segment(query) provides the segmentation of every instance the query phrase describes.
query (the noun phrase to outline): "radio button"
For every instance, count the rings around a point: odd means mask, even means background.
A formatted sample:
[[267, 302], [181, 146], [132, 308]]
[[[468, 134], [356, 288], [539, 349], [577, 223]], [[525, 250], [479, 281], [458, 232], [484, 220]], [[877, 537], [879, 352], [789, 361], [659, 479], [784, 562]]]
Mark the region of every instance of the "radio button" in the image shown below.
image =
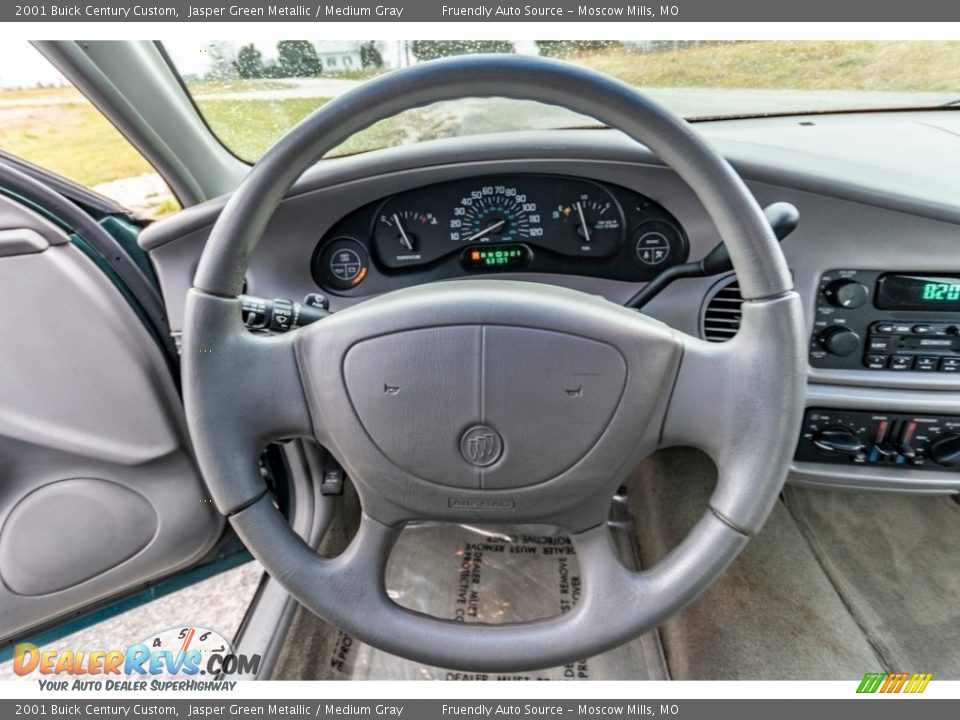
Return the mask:
[[830, 353], [841, 357], [850, 355], [858, 351], [861, 346], [861, 340], [858, 334], [848, 328], [839, 326], [833, 326], [823, 331], [818, 338], [821, 346]]
[[940, 371], [945, 372], [960, 372], [960, 358], [945, 358], [941, 360]]
[[903, 356], [899, 355], [891, 357], [889, 364], [889, 368], [892, 370], [903, 371], [912, 369], [914, 361], [913, 356]]
[[869, 289], [864, 285], [851, 279], [841, 279], [833, 282], [824, 289], [824, 295], [831, 304], [837, 307], [852, 309], [858, 308], [865, 304], [869, 297]]
[[912, 334], [923, 335], [932, 333], [935, 329], [930, 325], [923, 324], [919, 324], [912, 327]]
[[929, 372], [938, 370], [939, 358], [933, 357], [922, 356], [917, 358], [914, 367], [915, 370]]
[[890, 344], [891, 338], [885, 337], [877, 337], [875, 336], [868, 339], [867, 351], [870, 353], [887, 353], [890, 349]]
[[895, 332], [896, 328], [895, 324], [887, 323], [879, 323], [874, 326], [874, 331], [881, 334], [891, 334]]
[[865, 366], [870, 369], [881, 370], [886, 368], [889, 357], [883, 354], [868, 354], [865, 358]]

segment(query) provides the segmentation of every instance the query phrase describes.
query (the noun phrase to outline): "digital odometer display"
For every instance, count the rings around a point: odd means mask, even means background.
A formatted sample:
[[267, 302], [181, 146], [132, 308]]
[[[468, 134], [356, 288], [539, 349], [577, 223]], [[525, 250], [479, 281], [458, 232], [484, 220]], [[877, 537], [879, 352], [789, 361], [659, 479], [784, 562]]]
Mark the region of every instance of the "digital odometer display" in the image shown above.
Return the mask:
[[894, 310], [925, 310], [960, 311], [960, 274], [905, 274], [889, 273], [881, 276], [878, 281], [875, 304], [878, 308]]
[[511, 245], [481, 246], [467, 248], [462, 255], [462, 261], [465, 269], [472, 271], [505, 269], [521, 267], [529, 262], [531, 255], [530, 249], [523, 245]]

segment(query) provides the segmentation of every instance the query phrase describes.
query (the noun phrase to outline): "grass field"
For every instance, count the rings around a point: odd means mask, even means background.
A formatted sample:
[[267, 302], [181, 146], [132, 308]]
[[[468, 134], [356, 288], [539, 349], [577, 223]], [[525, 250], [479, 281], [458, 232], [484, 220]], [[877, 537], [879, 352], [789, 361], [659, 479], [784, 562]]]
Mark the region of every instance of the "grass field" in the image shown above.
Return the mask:
[[[0, 108], [0, 146], [4, 150], [91, 187], [98, 184], [154, 171], [143, 158], [97, 110], [83, 98], [65, 103], [54, 105], [28, 105]], [[6, 93], [1, 93], [0, 99], [5, 99]]]
[[[816, 42], [763, 42], [714, 44], [646, 54], [617, 50], [584, 54], [571, 59], [639, 86], [656, 87], [771, 88], [826, 90], [955, 91], [960, 98], [960, 42]], [[91, 187], [155, 171], [79, 93], [67, 87], [0, 91], [0, 148]], [[237, 91], [274, 90], [291, 87], [289, 81], [263, 80], [203, 81], [190, 84], [199, 107], [220, 138], [241, 157], [254, 160], [294, 124], [325, 102], [326, 98], [223, 99], [222, 95]], [[415, 112], [376, 125], [338, 149], [339, 154], [399, 143], [410, 137], [427, 138], [443, 131], [431, 127], [427, 113]]]
[[622, 50], [581, 55], [576, 61], [641, 87], [783, 88], [815, 90], [955, 91], [960, 95], [960, 41], [940, 42], [797, 41], [793, 42], [749, 42], [706, 45], [678, 50], [640, 55]]
[[[240, 101], [221, 99], [209, 100], [197, 96], [196, 101], [207, 121], [225, 145], [241, 158], [255, 161], [288, 130], [329, 100], [328, 98], [292, 98], [276, 100], [246, 100]], [[439, 136], [441, 132], [429, 114], [421, 111], [409, 111], [396, 117], [378, 123], [349, 139], [333, 151], [332, 155], [343, 155], [408, 142], [410, 138], [425, 139]]]

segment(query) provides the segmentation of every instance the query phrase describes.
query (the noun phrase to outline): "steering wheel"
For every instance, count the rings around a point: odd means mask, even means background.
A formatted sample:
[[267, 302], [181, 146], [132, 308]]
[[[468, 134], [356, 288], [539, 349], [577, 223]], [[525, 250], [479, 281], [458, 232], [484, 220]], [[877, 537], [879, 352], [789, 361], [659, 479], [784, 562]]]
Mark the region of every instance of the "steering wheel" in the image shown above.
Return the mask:
[[[688, 124], [624, 83], [562, 62], [515, 56], [476, 56], [435, 61], [391, 72], [331, 101], [288, 133], [257, 163], [223, 209], [207, 242], [186, 304], [183, 359], [184, 401], [197, 457], [215, 502], [255, 557], [306, 608], [372, 646], [416, 661], [454, 669], [507, 672], [555, 666], [591, 656], [649, 631], [697, 597], [724, 570], [764, 522], [779, 494], [798, 434], [805, 379], [803, 317], [785, 260], [759, 207], [737, 174]], [[739, 334], [725, 344], [709, 344], [604, 299], [559, 287], [498, 279], [440, 282], [390, 292], [283, 336], [256, 336], [243, 328], [239, 296], [250, 255], [283, 196], [303, 171], [352, 134], [404, 110], [468, 96], [535, 100], [589, 115], [645, 144], [684, 179], [704, 205], [729, 249], [745, 301]], [[584, 585], [580, 600], [570, 612], [526, 623], [464, 624], [403, 609], [387, 597], [383, 574], [392, 545], [405, 523], [422, 519], [479, 523], [549, 523], [568, 531], [577, 551]], [[635, 573], [618, 560], [606, 527], [612, 496], [640, 460], [661, 446], [696, 446], [713, 457], [719, 478], [706, 512], [684, 540], [655, 566]], [[257, 467], [258, 452], [271, 440], [310, 436], [333, 453], [355, 483], [362, 507], [360, 528], [348, 548], [336, 558], [321, 558], [293, 532], [270, 498]]]

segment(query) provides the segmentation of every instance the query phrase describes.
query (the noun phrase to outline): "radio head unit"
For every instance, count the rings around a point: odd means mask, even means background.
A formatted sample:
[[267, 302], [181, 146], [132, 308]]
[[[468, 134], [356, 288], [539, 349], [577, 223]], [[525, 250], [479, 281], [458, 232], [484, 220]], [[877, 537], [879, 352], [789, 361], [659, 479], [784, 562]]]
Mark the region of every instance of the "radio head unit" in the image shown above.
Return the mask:
[[854, 270], [834, 270], [823, 274], [819, 286], [809, 358], [812, 367], [838, 369], [860, 369], [919, 372], [960, 372], [960, 273], [926, 272], [889, 272]]

